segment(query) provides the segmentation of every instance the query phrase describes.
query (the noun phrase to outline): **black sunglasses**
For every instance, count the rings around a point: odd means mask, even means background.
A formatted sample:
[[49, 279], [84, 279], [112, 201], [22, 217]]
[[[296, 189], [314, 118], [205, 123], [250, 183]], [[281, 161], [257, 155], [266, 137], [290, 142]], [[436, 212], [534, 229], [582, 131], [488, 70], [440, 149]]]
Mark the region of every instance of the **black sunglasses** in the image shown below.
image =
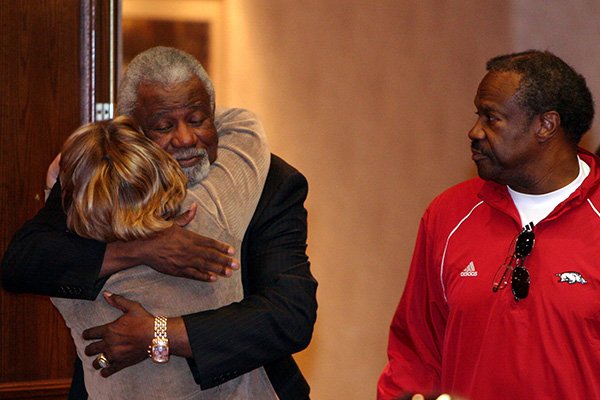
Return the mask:
[[535, 235], [533, 231], [534, 224], [532, 222], [525, 226], [516, 239], [515, 248], [513, 254], [507, 257], [502, 265], [496, 273], [492, 290], [495, 292], [507, 286], [509, 276], [511, 276], [511, 286], [513, 295], [516, 301], [526, 298], [528, 294], [530, 283], [530, 277], [527, 269], [524, 264], [524, 260], [532, 251], [535, 241]]

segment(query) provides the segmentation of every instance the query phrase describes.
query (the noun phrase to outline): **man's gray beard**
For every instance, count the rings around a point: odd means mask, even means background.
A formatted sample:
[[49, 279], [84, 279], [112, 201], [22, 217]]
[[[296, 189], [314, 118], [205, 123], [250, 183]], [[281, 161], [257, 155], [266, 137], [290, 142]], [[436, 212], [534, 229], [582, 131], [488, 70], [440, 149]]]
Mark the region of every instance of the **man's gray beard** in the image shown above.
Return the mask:
[[198, 164], [190, 167], [181, 167], [188, 180], [187, 187], [191, 187], [202, 181], [209, 173], [210, 165], [209, 157], [206, 149], [187, 148], [176, 152], [172, 156], [177, 160], [186, 159], [198, 156], [202, 159]]

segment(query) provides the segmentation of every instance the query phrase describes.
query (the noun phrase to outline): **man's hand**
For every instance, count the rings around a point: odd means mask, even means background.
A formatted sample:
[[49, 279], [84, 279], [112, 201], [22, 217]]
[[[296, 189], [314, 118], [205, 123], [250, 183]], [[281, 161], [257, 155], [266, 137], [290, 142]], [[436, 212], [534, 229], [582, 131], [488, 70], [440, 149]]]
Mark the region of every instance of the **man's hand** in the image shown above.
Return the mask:
[[[101, 370], [101, 376], [107, 377], [127, 367], [148, 359], [147, 349], [153, 338], [154, 324], [154, 317], [149, 313], [138, 303], [118, 295], [105, 292], [104, 297], [110, 305], [123, 311], [123, 315], [111, 323], [85, 330], [82, 335], [85, 340], [100, 340], [88, 345], [85, 349], [85, 354], [91, 356], [103, 353], [110, 363], [108, 367]], [[96, 359], [93, 363], [94, 368], [101, 369]]]
[[231, 246], [213, 239], [192, 232], [182, 228], [194, 218], [197, 206], [194, 204], [187, 212], [178, 217], [173, 226], [157, 233], [148, 239], [125, 242], [113, 242], [108, 244], [102, 268], [98, 277], [103, 277], [133, 266], [143, 264], [148, 265], [158, 271], [169, 275], [205, 281], [215, 281], [218, 276], [231, 277], [233, 270], [239, 269], [239, 262], [232, 257], [235, 252]]
[[233, 248], [228, 245], [207, 237], [194, 233], [175, 224], [170, 228], [160, 232], [154, 237], [148, 240], [152, 251], [148, 253], [148, 257], [144, 263], [156, 270], [169, 275], [206, 281], [214, 281], [220, 276], [231, 277], [233, 270], [239, 269], [239, 263], [230, 256], [234, 254]]
[[[148, 359], [148, 348], [154, 336], [154, 316], [147, 312], [140, 303], [126, 299], [125, 297], [107, 292], [103, 292], [104, 297], [110, 305], [123, 311], [123, 315], [111, 323], [87, 329], [82, 333], [82, 337], [87, 340], [99, 340], [85, 347], [85, 355], [92, 356], [103, 353], [109, 363], [108, 368], [103, 368], [100, 372], [103, 377], [107, 377], [123, 369]], [[169, 317], [168, 322], [167, 332], [171, 356], [192, 357], [192, 352], [184, 322], [181, 317]], [[96, 358], [92, 363], [95, 369], [101, 368]]]

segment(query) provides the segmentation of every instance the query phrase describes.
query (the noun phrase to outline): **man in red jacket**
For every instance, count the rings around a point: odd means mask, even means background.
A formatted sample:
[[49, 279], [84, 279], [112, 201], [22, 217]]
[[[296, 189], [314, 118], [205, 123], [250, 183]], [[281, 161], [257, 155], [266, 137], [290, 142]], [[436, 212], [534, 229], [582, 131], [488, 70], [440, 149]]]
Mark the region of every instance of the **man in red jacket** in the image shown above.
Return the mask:
[[592, 97], [583, 77], [550, 52], [527, 51], [492, 58], [475, 96], [476, 122], [468, 134], [479, 177], [460, 184], [444, 192], [431, 203], [422, 218], [406, 287], [391, 324], [388, 351], [389, 361], [378, 382], [378, 400], [395, 399], [415, 393], [430, 395], [443, 392], [472, 400], [517, 399], [583, 399], [600, 398], [600, 301], [598, 260], [600, 256], [600, 161], [596, 156], [578, 147], [582, 135], [591, 127], [594, 111]]

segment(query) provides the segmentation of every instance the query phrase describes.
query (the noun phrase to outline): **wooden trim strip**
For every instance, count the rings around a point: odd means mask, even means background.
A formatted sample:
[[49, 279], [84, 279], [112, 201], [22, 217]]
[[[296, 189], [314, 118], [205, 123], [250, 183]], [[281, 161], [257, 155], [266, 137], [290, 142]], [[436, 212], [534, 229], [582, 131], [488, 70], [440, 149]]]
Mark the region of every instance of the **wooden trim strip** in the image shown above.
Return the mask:
[[68, 395], [71, 384], [71, 379], [53, 379], [49, 380], [42, 380], [0, 383], [0, 399], [38, 399], [42, 398], [55, 399], [64, 398]]

